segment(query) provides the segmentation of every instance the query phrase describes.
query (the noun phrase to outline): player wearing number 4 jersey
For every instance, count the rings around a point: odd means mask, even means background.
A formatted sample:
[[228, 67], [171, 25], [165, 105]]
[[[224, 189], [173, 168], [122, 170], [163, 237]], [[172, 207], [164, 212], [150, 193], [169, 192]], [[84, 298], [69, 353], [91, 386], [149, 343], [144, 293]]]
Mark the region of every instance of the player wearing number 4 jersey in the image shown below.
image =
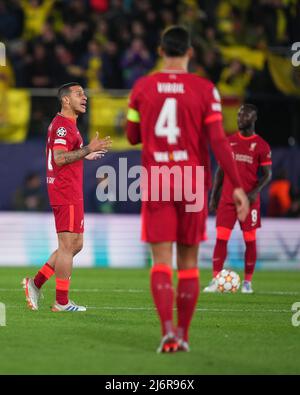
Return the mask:
[[[260, 198], [259, 193], [267, 184], [271, 178], [271, 153], [269, 145], [259, 136], [255, 132], [255, 124], [257, 117], [257, 111], [256, 107], [250, 104], [245, 104], [239, 109], [238, 116], [238, 124], [240, 132], [234, 135], [229, 137], [229, 142], [232, 148], [235, 161], [237, 165], [244, 189], [247, 193], [251, 205], [249, 215], [241, 225], [246, 246], [245, 257], [245, 276], [242, 288], [242, 293], [252, 293], [253, 291], [251, 283], [256, 261], [256, 229], [261, 226], [260, 213]], [[232, 230], [237, 219], [234, 203], [232, 199], [232, 186], [228, 176], [218, 167], [215, 177], [210, 203], [210, 208], [213, 212], [217, 207], [217, 217], [216, 221], [217, 231], [217, 240], [213, 257], [213, 279], [209, 285], [204, 289], [204, 292], [216, 292], [217, 288], [215, 278], [223, 268], [227, 253], [227, 245]], [[258, 170], [261, 169], [262, 177], [258, 179]]]
[[[142, 239], [151, 244], [153, 263], [151, 271], [151, 291], [161, 323], [162, 337], [158, 352], [189, 351], [188, 332], [199, 293], [199, 272], [197, 267], [198, 245], [205, 237], [205, 227], [207, 212], [206, 204], [194, 212], [188, 212], [185, 197], [181, 199], [175, 198], [175, 194], [182, 185], [181, 176], [185, 176], [184, 169], [189, 168], [193, 177], [188, 180], [192, 189], [196, 189], [196, 194], [206, 195], [206, 189], [209, 184], [209, 172], [208, 141], [233, 186], [233, 197], [235, 201], [239, 218], [243, 221], [248, 212], [248, 200], [242, 188], [241, 183], [229, 144], [223, 131], [220, 98], [218, 92], [212, 83], [207, 80], [187, 72], [188, 62], [193, 53], [188, 32], [180, 26], [174, 26], [165, 31], [162, 37], [160, 51], [164, 61], [164, 69], [160, 72], [144, 77], [137, 81], [130, 95], [127, 130], [128, 139], [132, 144], [143, 143], [142, 164], [147, 169], [148, 182], [148, 199], [142, 200]], [[177, 242], [177, 254], [178, 282], [176, 298], [178, 324], [173, 323], [173, 305], [175, 297], [172, 285], [172, 252], [173, 242]], [[173, 174], [168, 181], [160, 179], [154, 186], [161, 192], [157, 199], [149, 198], [149, 187], [152, 179], [152, 171], [157, 168], [163, 173]], [[205, 170], [204, 179], [196, 179], [196, 169], [203, 166]], [[164, 199], [162, 193], [170, 187], [170, 199]]]
[[38, 310], [42, 286], [55, 272], [56, 278], [56, 300], [51, 311], [79, 312], [87, 309], [83, 306], [79, 306], [69, 300], [68, 294], [72, 269], [73, 258], [82, 248], [83, 242], [84, 220], [83, 189], [83, 159], [93, 160], [101, 158], [107, 151], [111, 144], [110, 138], [99, 139], [97, 134], [88, 145], [84, 146], [81, 135], [76, 125], [77, 117], [86, 112], [86, 106], [87, 98], [82, 87], [75, 82], [63, 85], [57, 93], [62, 106], [61, 112], [57, 114], [49, 126], [46, 151], [47, 159], [47, 182], [49, 199], [53, 210], [58, 238], [58, 248], [39, 271], [33, 279], [25, 278], [23, 282], [28, 307], [33, 310]]

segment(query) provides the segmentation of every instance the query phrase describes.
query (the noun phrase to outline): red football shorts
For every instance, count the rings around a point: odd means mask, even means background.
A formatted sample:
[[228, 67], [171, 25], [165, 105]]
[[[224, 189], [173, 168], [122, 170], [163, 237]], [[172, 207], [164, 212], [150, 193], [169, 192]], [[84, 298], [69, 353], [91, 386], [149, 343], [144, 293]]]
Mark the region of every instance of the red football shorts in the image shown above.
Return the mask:
[[[237, 213], [235, 205], [232, 203], [228, 203], [220, 201], [217, 211], [216, 224], [217, 227], [224, 227], [229, 229], [233, 229], [237, 218]], [[240, 226], [242, 231], [250, 231], [261, 227], [260, 201], [255, 201], [250, 207], [250, 211], [245, 221], [244, 222], [240, 222]]]
[[175, 242], [187, 245], [195, 245], [204, 240], [206, 240], [206, 222], [208, 213], [207, 206], [207, 198], [203, 210], [199, 212], [186, 212], [185, 210], [186, 202], [160, 202], [142, 201], [142, 240], [149, 243], [166, 242]]
[[83, 202], [75, 205], [69, 205], [53, 206], [52, 209], [54, 214], [55, 220], [56, 229], [57, 233], [63, 232], [80, 233], [84, 233], [84, 211]]

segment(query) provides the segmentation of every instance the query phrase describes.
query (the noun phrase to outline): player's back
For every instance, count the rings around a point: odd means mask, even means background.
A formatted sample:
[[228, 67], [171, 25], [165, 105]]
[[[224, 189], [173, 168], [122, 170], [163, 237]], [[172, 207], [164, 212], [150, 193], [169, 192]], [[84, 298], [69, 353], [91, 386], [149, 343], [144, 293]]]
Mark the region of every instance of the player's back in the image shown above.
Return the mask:
[[214, 116], [214, 112], [221, 118], [221, 107], [216, 89], [210, 81], [189, 73], [172, 71], [168, 72], [159, 72], [143, 78], [137, 83], [132, 94], [131, 103], [138, 111], [140, 116], [141, 136], [143, 147], [143, 164], [147, 167], [151, 165], [169, 165], [180, 164], [207, 165], [208, 157], [207, 141], [204, 132], [204, 123], [208, 116]]

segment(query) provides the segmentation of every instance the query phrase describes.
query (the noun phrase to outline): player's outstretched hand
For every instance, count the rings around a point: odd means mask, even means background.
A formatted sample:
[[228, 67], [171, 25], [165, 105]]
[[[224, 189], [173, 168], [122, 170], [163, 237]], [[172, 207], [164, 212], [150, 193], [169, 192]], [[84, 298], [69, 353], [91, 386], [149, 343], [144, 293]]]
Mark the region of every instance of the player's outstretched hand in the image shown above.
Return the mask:
[[244, 222], [249, 212], [249, 202], [248, 198], [246, 194], [242, 188], [235, 188], [233, 192], [233, 199], [236, 206], [238, 219], [242, 222]]
[[112, 145], [112, 141], [110, 137], [111, 136], [107, 136], [102, 139], [99, 138], [99, 134], [100, 133], [96, 132], [96, 136], [91, 140], [88, 146], [89, 146], [91, 152], [99, 152], [105, 150], [107, 151]]
[[107, 152], [107, 150], [103, 150], [99, 151], [93, 152], [89, 154], [86, 157], [85, 155], [85, 159], [90, 160], [96, 160], [100, 159], [105, 156], [105, 155]]

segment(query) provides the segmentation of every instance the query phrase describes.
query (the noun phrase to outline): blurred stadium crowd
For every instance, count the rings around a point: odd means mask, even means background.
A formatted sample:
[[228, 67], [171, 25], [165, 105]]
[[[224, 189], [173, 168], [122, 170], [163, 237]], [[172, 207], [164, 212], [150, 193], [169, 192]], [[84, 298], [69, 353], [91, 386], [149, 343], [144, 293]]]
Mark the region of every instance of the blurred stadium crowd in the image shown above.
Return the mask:
[[235, 80], [234, 89], [242, 92], [249, 83], [251, 74], [249, 69], [236, 60], [229, 63], [224, 61], [220, 47], [242, 45], [253, 49], [264, 50], [268, 47], [282, 47], [300, 39], [300, 3], [294, 0], [257, 0], [251, 1], [221, 0], [86, 0], [0, 0], [0, 39], [7, 44], [10, 67], [6, 83], [19, 87], [46, 88], [56, 87], [66, 81], [75, 80], [92, 89], [96, 89], [102, 86], [109, 89], [131, 88], [135, 80], [155, 67], [157, 59], [157, 45], [159, 41], [160, 32], [169, 25], [179, 23], [188, 26], [192, 33], [196, 52], [192, 68], [198, 73], [206, 76], [216, 83], [226, 84], [230, 78]]
[[[128, 91], [139, 77], [159, 68], [161, 64], [157, 52], [160, 35], [165, 28], [173, 24], [183, 24], [191, 31], [195, 54], [189, 70], [210, 79], [217, 85], [222, 97], [225, 131], [230, 134], [236, 131], [236, 113], [241, 103], [246, 100], [256, 104], [259, 110], [258, 131], [273, 147], [286, 146], [288, 150], [297, 148], [300, 138], [300, 70], [291, 65], [291, 44], [300, 40], [300, 0], [292, 0], [8, 0], [0, 0], [0, 41], [5, 44], [7, 55], [6, 67], [0, 67], [0, 142], [20, 142], [33, 139], [44, 139], [50, 121], [58, 107], [54, 94], [56, 87], [68, 81], [78, 81], [89, 90], [91, 99], [89, 114], [80, 121], [79, 127], [87, 140], [89, 131], [99, 127], [105, 133], [114, 134], [110, 127], [123, 132], [122, 124], [126, 107]], [[300, 176], [300, 164], [286, 163], [286, 156], [279, 153], [274, 182], [284, 181], [271, 189], [276, 199], [269, 198], [265, 212], [272, 216], [300, 216], [300, 201], [298, 183]], [[43, 210], [47, 205], [44, 199], [28, 199], [31, 190], [39, 194], [39, 183], [32, 167], [27, 174], [24, 186], [19, 188], [12, 200], [11, 208], [27, 210]], [[113, 112], [115, 101], [110, 101], [109, 94], [124, 98], [118, 102], [123, 111], [118, 108]], [[283, 172], [284, 167], [288, 172], [293, 169], [293, 180]], [[116, 124], [106, 127], [96, 122], [112, 122]], [[107, 212], [118, 210], [109, 205], [104, 208]], [[290, 158], [300, 157], [294, 153]], [[103, 107], [107, 110], [100, 114]], [[277, 199], [281, 200], [279, 208]]]
[[[289, 115], [285, 125], [293, 139], [298, 139], [300, 120], [297, 109], [300, 95], [300, 73], [292, 69], [290, 48], [292, 43], [300, 40], [300, 1], [294, 0], [97, 0], [0, 0], [0, 41], [5, 43], [7, 51], [7, 65], [0, 68], [0, 102], [4, 100], [3, 91], [14, 88], [30, 88], [28, 108], [31, 115], [26, 134], [27, 138], [44, 136], [54, 101], [45, 103], [46, 89], [55, 88], [65, 82], [75, 80], [96, 94], [105, 90], [130, 89], [137, 78], [159, 68], [160, 64], [157, 51], [160, 35], [164, 28], [177, 23], [187, 26], [192, 34], [195, 55], [189, 70], [206, 77], [216, 83], [223, 99], [224, 117], [224, 126], [227, 133], [236, 132], [236, 111], [245, 97], [255, 103], [264, 114], [260, 121], [263, 130], [269, 126], [268, 116], [278, 116], [274, 123], [278, 131], [282, 126], [282, 114]], [[274, 133], [273, 145], [288, 145], [288, 138], [281, 133]], [[86, 134], [89, 126], [84, 123], [81, 128]], [[5, 132], [0, 132], [0, 141], [5, 141]], [[0, 119], [6, 117], [1, 106]], [[24, 123], [28, 119], [24, 111]]]

